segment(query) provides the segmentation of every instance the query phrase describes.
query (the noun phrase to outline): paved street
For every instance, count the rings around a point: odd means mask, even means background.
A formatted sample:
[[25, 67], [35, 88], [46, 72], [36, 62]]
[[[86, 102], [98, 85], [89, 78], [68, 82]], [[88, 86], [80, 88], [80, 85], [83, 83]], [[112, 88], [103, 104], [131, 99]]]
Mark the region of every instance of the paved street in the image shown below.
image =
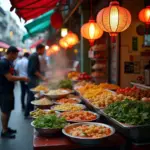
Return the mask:
[[[32, 132], [33, 130], [31, 126], [30, 125], [31, 120], [25, 120], [23, 114], [22, 110], [21, 112], [20, 95], [20, 90], [18, 82], [15, 89], [15, 110], [13, 112], [11, 117], [9, 126], [15, 129], [17, 129], [18, 133], [16, 135], [16, 139], [1, 139], [0, 137], [0, 150], [32, 150]], [[1, 129], [1, 123], [0, 125], [0, 131]]]

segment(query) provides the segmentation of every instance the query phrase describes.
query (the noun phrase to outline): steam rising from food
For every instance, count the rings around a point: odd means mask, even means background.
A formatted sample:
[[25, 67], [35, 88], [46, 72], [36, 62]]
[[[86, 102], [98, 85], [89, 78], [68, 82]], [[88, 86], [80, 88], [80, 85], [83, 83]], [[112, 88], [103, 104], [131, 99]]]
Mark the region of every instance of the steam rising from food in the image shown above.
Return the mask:
[[66, 52], [63, 50], [60, 51], [60, 52], [55, 55], [51, 57], [51, 63], [49, 67], [49, 70], [47, 72], [47, 77], [51, 79], [50, 80], [56, 81], [60, 82], [59, 81], [64, 79], [66, 74], [70, 69], [71, 67], [72, 69], [72, 62], [69, 62]]

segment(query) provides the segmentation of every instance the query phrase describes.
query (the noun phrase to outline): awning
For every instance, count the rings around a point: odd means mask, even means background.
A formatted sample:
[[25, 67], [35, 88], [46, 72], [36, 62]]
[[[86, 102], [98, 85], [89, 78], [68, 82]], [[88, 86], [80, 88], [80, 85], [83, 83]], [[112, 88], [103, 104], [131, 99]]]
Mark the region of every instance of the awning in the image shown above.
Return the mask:
[[23, 18], [25, 21], [36, 18], [42, 14], [45, 13], [50, 10], [56, 7], [56, 6], [59, 1], [60, 0], [10, 0], [10, 1], [12, 5], [11, 12], [15, 7], [16, 9], [16, 14], [20, 17], [18, 18]]
[[50, 10], [50, 11], [42, 15], [30, 23], [26, 24], [25, 27], [27, 29], [28, 33], [23, 36], [22, 40], [23, 42], [27, 39], [31, 37], [33, 37], [39, 33], [46, 31], [47, 29], [51, 27], [50, 24], [50, 18], [51, 16], [54, 12], [54, 10]]
[[0, 48], [6, 48], [6, 49], [10, 47], [9, 45], [5, 43], [0, 41]]
[[28, 34], [26, 34], [24, 35], [22, 40], [23, 42], [27, 39], [36, 35], [39, 33], [43, 32], [49, 28], [50, 28], [50, 17], [54, 12], [54, 10], [52, 10], [42, 15], [30, 23], [26, 24], [25, 27], [27, 30]]
[[34, 48], [39, 44], [40, 44], [45, 40], [41, 39], [37, 41], [30, 46], [30, 50], [32, 48]]

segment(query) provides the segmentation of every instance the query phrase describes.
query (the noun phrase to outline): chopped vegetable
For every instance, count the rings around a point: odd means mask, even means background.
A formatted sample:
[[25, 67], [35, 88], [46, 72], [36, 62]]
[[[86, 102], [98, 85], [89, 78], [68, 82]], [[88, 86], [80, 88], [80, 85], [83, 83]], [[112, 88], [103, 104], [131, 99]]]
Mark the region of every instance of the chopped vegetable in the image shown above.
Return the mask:
[[126, 99], [127, 100], [121, 101], [116, 102], [112, 104], [111, 104], [104, 110], [106, 114], [111, 117], [122, 123], [125, 123], [131, 125], [143, 125], [150, 124], [150, 103], [138, 101], [134, 101]]
[[53, 110], [45, 110], [37, 108], [37, 109], [31, 112], [30, 111], [30, 115], [34, 118], [41, 117], [39, 116], [50, 115], [55, 114], [57, 113]]
[[81, 126], [74, 127], [69, 131], [69, 135], [70, 134], [73, 136], [80, 137], [95, 138], [101, 138], [107, 136], [111, 134], [111, 132], [110, 128], [104, 126], [88, 125], [79, 125]]
[[59, 88], [72, 89], [72, 81], [67, 79], [68, 80], [61, 80], [59, 83]]
[[60, 104], [64, 104], [68, 103], [71, 104], [75, 104], [79, 103], [76, 99], [66, 98], [62, 98], [62, 99], [55, 101]]
[[66, 103], [68, 104], [55, 105], [53, 108], [54, 110], [59, 111], [78, 111], [84, 109], [84, 105], [78, 104], [70, 104]]
[[64, 112], [60, 115], [63, 117], [68, 121], [91, 121], [96, 120], [97, 116], [93, 113], [88, 111], [76, 111], [72, 112]]
[[44, 115], [46, 116], [42, 116], [36, 119], [35, 120], [33, 123], [36, 128], [44, 128], [55, 129], [59, 129], [64, 128], [67, 123], [65, 119], [61, 117], [57, 117], [56, 115]]

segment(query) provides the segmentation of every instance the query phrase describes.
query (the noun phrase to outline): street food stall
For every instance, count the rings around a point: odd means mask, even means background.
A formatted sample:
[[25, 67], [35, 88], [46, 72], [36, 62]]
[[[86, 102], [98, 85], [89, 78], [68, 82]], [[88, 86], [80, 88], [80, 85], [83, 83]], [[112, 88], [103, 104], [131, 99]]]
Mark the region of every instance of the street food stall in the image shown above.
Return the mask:
[[[59, 73], [57, 71], [53, 72], [53, 78], [49, 79], [46, 83], [42, 83], [31, 90], [35, 95], [35, 99], [31, 103], [36, 109], [29, 113], [33, 119], [31, 125], [33, 128], [33, 146], [34, 150], [73, 149], [77, 149], [128, 150], [150, 150], [150, 91], [145, 85], [144, 90], [132, 82], [133, 87], [127, 87], [130, 75], [140, 73], [140, 62], [133, 61], [133, 57], [130, 52], [131, 46], [131, 33], [133, 33], [133, 28], [135, 24], [130, 29], [131, 19], [131, 14], [129, 10], [121, 6], [118, 1], [101, 1], [98, 3], [94, 2], [95, 11], [93, 14], [92, 0], [89, 6], [87, 1], [77, 1], [71, 11], [67, 2], [73, 4], [75, 1], [56, 0], [52, 2], [48, 0], [42, 1], [37, 1], [33, 3], [23, 0], [17, 3], [13, 0], [9, 0], [13, 3], [12, 11], [15, 7], [18, 16], [26, 21], [34, 18], [39, 17], [32, 22], [26, 25], [27, 30], [30, 34], [26, 37], [34, 36], [52, 27], [56, 30], [52, 43], [46, 53], [47, 57], [58, 58], [54, 60], [56, 64], [54, 68], [63, 68]], [[74, 46], [78, 47], [80, 58], [79, 60], [81, 72], [77, 70], [73, 70], [65, 74], [65, 68], [62, 67], [62, 59], [67, 60], [63, 55], [58, 56], [61, 51], [72, 54]], [[58, 44], [57, 34], [59, 33], [60, 29], [69, 20], [67, 26], [69, 30], [66, 36], [60, 38], [61, 42]], [[136, 34], [132, 34], [132, 51], [138, 51], [138, 37], [135, 37]], [[143, 17], [145, 10], [140, 11], [139, 20], [144, 22], [147, 26], [150, 22]], [[105, 41], [99, 42], [94, 47], [94, 41], [102, 37]], [[131, 10], [134, 3], [123, 1]], [[129, 33], [122, 34], [122, 32], [129, 28]], [[23, 5], [25, 9], [20, 9], [19, 5]], [[92, 19], [97, 12], [96, 19]], [[42, 6], [38, 9], [33, 6]], [[135, 23], [137, 20], [137, 15], [132, 17], [136, 18]], [[50, 35], [54, 35], [51, 29]], [[80, 10], [76, 9], [81, 5]], [[150, 11], [148, 6], [146, 10]], [[140, 6], [139, 2], [136, 6]], [[110, 2], [109, 7], [107, 2]], [[89, 40], [88, 45], [86, 40]], [[75, 13], [74, 17], [71, 16]], [[69, 57], [73, 56], [68, 54]], [[68, 15], [65, 15], [67, 11]], [[50, 20], [44, 18], [50, 18]], [[117, 37], [120, 32], [121, 34]]]
[[105, 149], [114, 149], [143, 150], [149, 150], [150, 146], [150, 138], [149, 134], [147, 134], [150, 130], [150, 118], [149, 114], [150, 106], [149, 99], [146, 100], [142, 97], [149, 97], [150, 91], [141, 90], [135, 87], [123, 89], [117, 85], [106, 83], [101, 83], [97, 85], [93, 82], [88, 74], [85, 74], [78, 72], [73, 71], [68, 73], [66, 79], [53, 83], [42, 84], [31, 90], [35, 93], [36, 100], [32, 101], [32, 103], [35, 107], [34, 111], [30, 113], [33, 120], [31, 124], [34, 128], [33, 133], [33, 146], [35, 150], [60, 149], [90, 149], [94, 148], [96, 149], [100, 148]]

